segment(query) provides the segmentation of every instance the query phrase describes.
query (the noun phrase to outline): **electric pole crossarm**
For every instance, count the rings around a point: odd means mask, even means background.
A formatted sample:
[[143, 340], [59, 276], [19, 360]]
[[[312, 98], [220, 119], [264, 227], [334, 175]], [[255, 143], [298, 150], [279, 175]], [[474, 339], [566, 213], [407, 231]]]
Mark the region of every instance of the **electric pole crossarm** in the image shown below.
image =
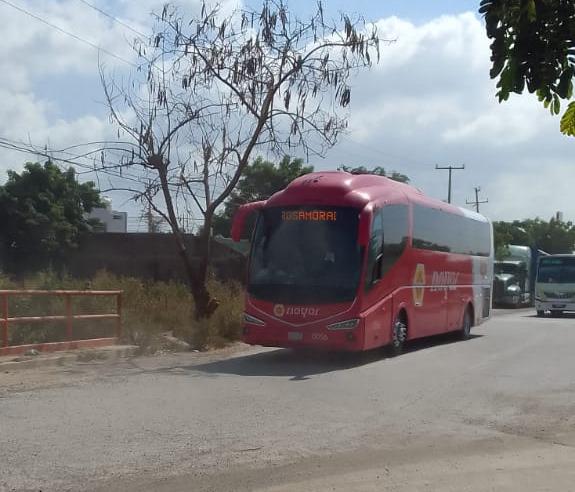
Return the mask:
[[455, 170], [463, 170], [465, 169], [465, 165], [459, 166], [442, 166], [436, 165], [435, 168], [437, 170], [448, 170], [449, 172], [448, 185], [448, 203], [451, 203], [452, 177], [452, 171]]
[[485, 203], [489, 203], [488, 199], [482, 200], [479, 199], [479, 193], [482, 189], [480, 187], [476, 187], [474, 188], [475, 192], [475, 200], [470, 201], [468, 200], [467, 199], [466, 204], [471, 205], [471, 204], [475, 205], [476, 212], [479, 213], [479, 205]]

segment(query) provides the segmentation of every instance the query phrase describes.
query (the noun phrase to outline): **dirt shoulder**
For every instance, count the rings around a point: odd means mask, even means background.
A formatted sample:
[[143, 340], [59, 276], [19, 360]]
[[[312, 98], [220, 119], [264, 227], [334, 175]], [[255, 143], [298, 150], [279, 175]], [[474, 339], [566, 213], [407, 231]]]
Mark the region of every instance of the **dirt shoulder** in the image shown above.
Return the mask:
[[0, 357], [0, 396], [15, 392], [23, 392], [63, 386], [80, 383], [105, 377], [111, 377], [124, 374], [130, 374], [149, 370], [168, 369], [185, 365], [191, 365], [220, 360], [241, 353], [248, 353], [253, 348], [241, 343], [235, 343], [224, 348], [201, 352], [168, 352], [145, 356], [136, 356], [137, 346], [117, 346], [98, 349], [42, 354], [36, 356]]
[[415, 446], [399, 447], [392, 449], [363, 449], [321, 457], [309, 457], [296, 463], [263, 468], [236, 469], [227, 473], [203, 475], [196, 473], [156, 481], [131, 479], [106, 483], [104, 487], [95, 488], [95, 492], [135, 491], [149, 488], [159, 492], [182, 492], [190, 490], [203, 491], [314, 492], [353, 491], [362, 492], [386, 490], [399, 492], [421, 490], [436, 492], [528, 491], [532, 492], [571, 490], [575, 479], [575, 448], [512, 436], [496, 436], [486, 439], [440, 442], [436, 440], [422, 441]]

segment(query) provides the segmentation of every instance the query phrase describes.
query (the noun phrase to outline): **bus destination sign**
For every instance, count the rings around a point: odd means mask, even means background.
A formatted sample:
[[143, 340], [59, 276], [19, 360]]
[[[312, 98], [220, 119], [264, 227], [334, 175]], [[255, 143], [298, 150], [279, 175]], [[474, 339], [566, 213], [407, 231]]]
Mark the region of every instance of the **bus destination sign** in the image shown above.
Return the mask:
[[282, 221], [295, 221], [318, 222], [337, 222], [337, 211], [315, 210], [283, 210], [282, 213]]

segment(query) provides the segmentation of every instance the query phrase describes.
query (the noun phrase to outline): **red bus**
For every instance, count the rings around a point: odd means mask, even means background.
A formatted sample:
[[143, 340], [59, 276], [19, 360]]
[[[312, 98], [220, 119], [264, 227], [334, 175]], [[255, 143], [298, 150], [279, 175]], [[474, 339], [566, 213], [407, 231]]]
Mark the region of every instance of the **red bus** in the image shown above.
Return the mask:
[[243, 339], [248, 344], [278, 347], [313, 347], [333, 350], [360, 351], [388, 345], [398, 354], [406, 341], [442, 333], [459, 331], [463, 338], [469, 338], [471, 328], [490, 317], [493, 268], [492, 224], [482, 215], [425, 196], [417, 189], [381, 176], [352, 174], [338, 171], [312, 173], [298, 178], [266, 201], [247, 204], [240, 208], [234, 218], [231, 237], [237, 241], [241, 238], [246, 218], [257, 210], [258, 216], [252, 240], [248, 272]]

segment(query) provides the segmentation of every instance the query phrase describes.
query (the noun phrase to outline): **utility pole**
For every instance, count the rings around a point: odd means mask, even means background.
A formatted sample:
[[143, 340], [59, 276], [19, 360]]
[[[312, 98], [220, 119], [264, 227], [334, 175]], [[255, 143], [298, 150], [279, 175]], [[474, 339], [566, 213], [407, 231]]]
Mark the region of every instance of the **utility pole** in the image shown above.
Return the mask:
[[451, 198], [452, 192], [451, 194], [452, 186], [452, 171], [455, 170], [461, 170], [465, 169], [465, 165], [459, 166], [446, 166], [442, 167], [438, 165], [436, 165], [435, 169], [438, 170], [447, 170], [449, 171], [448, 192], [448, 203], [451, 203]]
[[479, 205], [484, 203], [488, 203], [488, 199], [483, 200], [479, 200], [479, 193], [482, 189], [480, 187], [476, 187], [474, 188], [475, 192], [475, 200], [470, 201], [466, 201], [467, 204], [474, 204], [476, 209], [476, 212], [479, 213]]

